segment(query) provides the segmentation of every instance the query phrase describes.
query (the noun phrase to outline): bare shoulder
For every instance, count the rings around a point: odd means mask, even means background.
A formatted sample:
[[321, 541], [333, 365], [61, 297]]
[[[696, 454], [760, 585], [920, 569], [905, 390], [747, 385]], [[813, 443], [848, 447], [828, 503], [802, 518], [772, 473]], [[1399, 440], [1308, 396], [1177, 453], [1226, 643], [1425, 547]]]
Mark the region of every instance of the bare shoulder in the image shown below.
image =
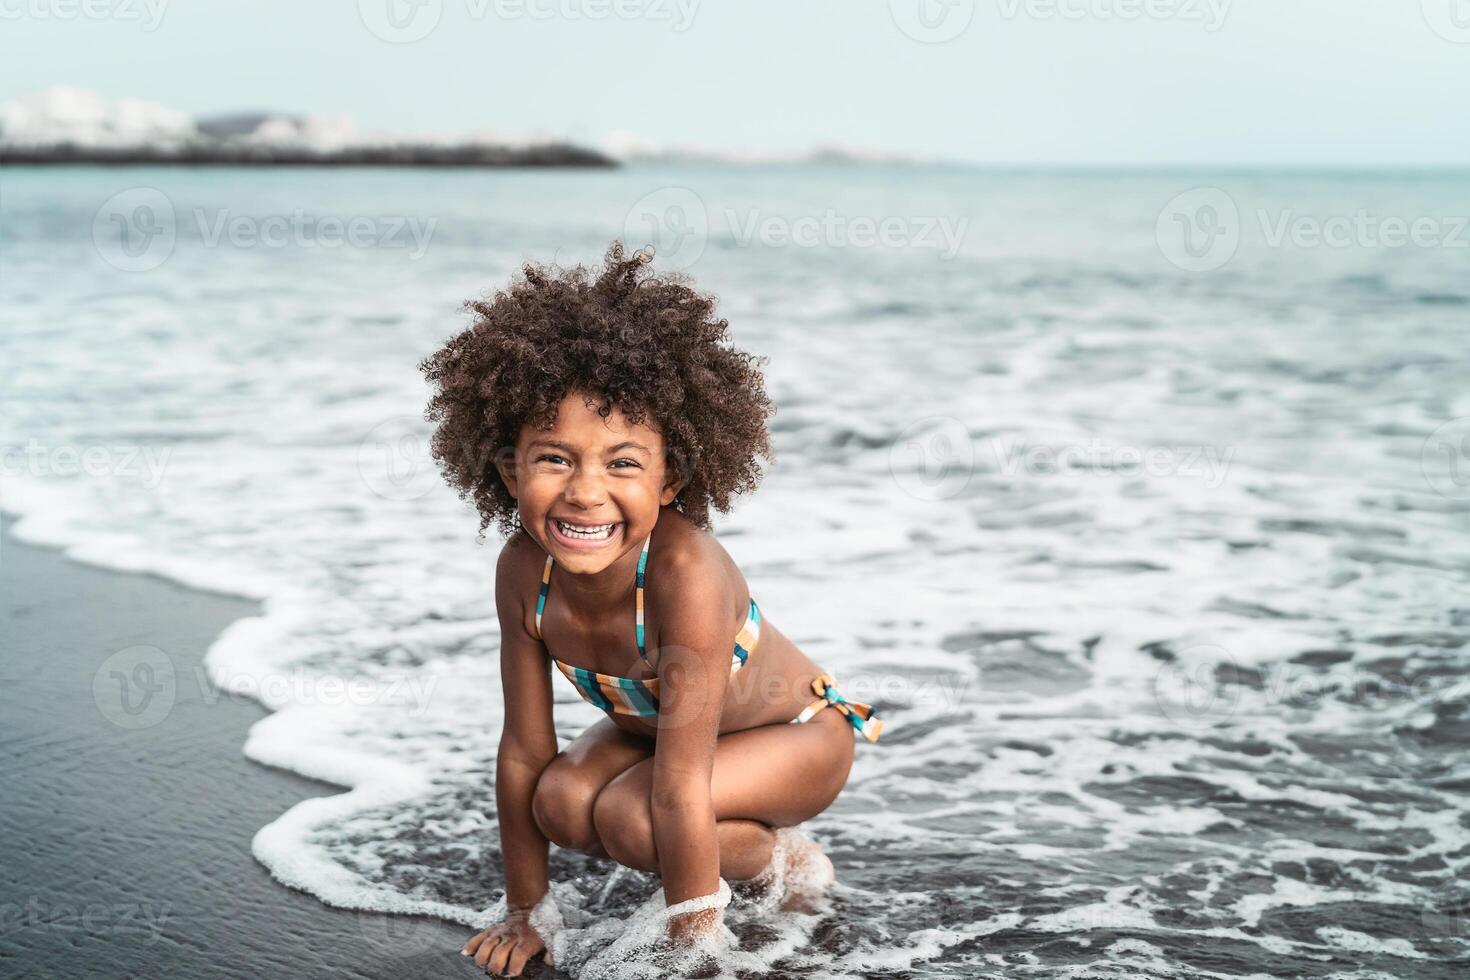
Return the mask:
[[686, 608], [692, 603], [704, 609], [743, 608], [749, 597], [744, 578], [732, 557], [712, 533], [691, 523], [685, 516], [671, 508], [665, 508], [655, 529], [647, 568], [649, 605], [655, 610], [678, 605]]
[[521, 529], [506, 541], [497, 560], [495, 590], [497, 608], [503, 621], [512, 613], [530, 631], [530, 624], [545, 562], [546, 554], [537, 542]]

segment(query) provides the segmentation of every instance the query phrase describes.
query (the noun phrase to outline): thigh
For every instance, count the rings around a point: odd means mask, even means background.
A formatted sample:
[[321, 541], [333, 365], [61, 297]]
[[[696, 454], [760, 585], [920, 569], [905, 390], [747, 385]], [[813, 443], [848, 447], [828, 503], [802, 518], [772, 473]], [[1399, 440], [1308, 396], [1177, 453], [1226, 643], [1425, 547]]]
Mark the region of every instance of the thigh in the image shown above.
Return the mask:
[[652, 756], [654, 742], [622, 730], [608, 718], [603, 718], [588, 727], [555, 756], [543, 772], [538, 785], [568, 795], [585, 795], [588, 806], [608, 782], [631, 766]]
[[[711, 781], [712, 800], [716, 819], [752, 819], [774, 827], [795, 826], [825, 810], [845, 786], [853, 761], [854, 741], [851, 725], [834, 709], [823, 709], [807, 722], [766, 725], [722, 735], [717, 739]], [[602, 795], [614, 794], [618, 806], [636, 807], [645, 814], [650, 803], [654, 761], [651, 757], [633, 765], [612, 779]]]
[[626, 731], [615, 724], [610, 718], [605, 717], [592, 724], [572, 740], [555, 758], [551, 765], [560, 764], [588, 775], [606, 774], [608, 780], [620, 773], [629, 766], [651, 756], [654, 749], [653, 740]]

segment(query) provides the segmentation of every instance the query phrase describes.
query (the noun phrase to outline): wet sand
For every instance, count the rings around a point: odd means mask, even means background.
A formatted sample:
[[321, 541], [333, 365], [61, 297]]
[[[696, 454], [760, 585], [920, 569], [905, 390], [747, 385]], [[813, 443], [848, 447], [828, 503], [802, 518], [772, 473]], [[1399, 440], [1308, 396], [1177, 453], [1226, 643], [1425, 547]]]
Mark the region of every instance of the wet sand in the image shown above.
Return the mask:
[[0, 874], [0, 975], [22, 977], [445, 977], [478, 975], [456, 950], [466, 936], [463, 927], [433, 920], [334, 910], [275, 881], [250, 853], [254, 832], [303, 798], [336, 792], [334, 787], [255, 764], [241, 754], [248, 727], [266, 713], [252, 701], [219, 693], [204, 683], [201, 658], [227, 623], [259, 611], [255, 603], [194, 591], [154, 576], [120, 574], [72, 562], [59, 551], [23, 544], [10, 535], [11, 517], [0, 517], [0, 736], [6, 785], [0, 799], [5, 856]]

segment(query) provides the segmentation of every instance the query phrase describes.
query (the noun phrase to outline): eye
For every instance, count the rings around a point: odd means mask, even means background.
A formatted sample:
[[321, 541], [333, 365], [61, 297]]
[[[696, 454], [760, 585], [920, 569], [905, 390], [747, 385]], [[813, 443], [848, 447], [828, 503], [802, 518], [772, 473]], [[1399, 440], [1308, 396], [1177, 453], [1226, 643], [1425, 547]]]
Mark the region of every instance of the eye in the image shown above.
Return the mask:
[[551, 453], [547, 453], [537, 456], [534, 462], [538, 462], [565, 463], [567, 462], [565, 458], [557, 454]]
[[[609, 464], [610, 467], [623, 469], [628, 467], [641, 468], [640, 464], [633, 460], [625, 458], [620, 458]], [[625, 467], [618, 464], [627, 464]]]

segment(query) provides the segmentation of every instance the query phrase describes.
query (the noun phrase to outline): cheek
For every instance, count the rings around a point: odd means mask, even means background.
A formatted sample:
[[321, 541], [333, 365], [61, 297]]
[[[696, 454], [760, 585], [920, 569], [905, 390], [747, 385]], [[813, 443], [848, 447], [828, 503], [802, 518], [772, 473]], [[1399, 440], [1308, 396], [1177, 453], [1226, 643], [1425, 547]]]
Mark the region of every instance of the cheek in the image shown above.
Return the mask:
[[661, 487], [658, 479], [654, 475], [644, 472], [636, 479], [632, 479], [616, 481], [608, 486], [608, 493], [626, 511], [655, 510], [661, 505]]
[[560, 492], [562, 481], [542, 473], [530, 472], [521, 480], [520, 499], [523, 505], [535, 506], [546, 502], [552, 499]]

